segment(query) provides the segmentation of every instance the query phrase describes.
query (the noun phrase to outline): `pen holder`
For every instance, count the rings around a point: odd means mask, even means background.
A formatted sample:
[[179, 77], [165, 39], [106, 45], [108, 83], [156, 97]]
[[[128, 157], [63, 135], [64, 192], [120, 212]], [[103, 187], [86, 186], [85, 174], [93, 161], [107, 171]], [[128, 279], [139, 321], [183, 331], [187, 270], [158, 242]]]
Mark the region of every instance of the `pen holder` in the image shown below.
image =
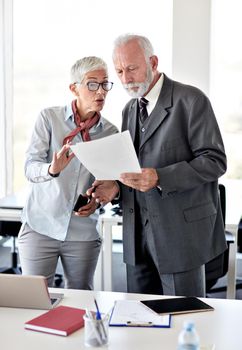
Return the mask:
[[99, 347], [104, 346], [108, 344], [108, 339], [109, 321], [109, 317], [107, 317], [107, 315], [102, 319], [98, 319], [92, 318], [87, 315], [84, 315], [83, 318], [84, 318], [85, 326], [85, 345], [89, 347]]

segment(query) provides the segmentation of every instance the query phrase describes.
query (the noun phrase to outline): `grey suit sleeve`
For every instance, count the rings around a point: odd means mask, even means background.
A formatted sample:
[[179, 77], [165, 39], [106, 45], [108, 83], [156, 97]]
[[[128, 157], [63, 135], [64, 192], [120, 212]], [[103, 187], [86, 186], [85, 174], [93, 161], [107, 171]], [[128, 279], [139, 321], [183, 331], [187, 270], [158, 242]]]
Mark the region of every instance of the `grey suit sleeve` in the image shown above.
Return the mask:
[[[225, 173], [227, 164], [225, 151], [220, 131], [213, 111], [210, 102], [206, 96], [200, 93], [190, 104], [187, 104], [187, 108], [183, 121], [186, 125], [187, 135], [186, 139], [191, 153], [187, 156], [177, 162], [161, 168], [157, 168], [157, 172], [159, 177], [159, 184], [162, 188], [162, 196], [173, 193], [186, 191], [200, 185], [210, 182], [217, 181], [217, 179]], [[178, 148], [173, 151], [179, 153]]]

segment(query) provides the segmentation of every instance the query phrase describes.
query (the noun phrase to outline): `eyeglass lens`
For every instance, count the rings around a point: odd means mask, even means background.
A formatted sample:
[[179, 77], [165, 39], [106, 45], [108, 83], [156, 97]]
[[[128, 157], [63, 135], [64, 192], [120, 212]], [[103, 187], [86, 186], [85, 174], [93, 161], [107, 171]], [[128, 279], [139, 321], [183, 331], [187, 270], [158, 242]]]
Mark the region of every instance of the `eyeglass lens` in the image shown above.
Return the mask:
[[111, 82], [105, 82], [101, 83], [93, 82], [88, 82], [87, 85], [89, 90], [92, 91], [97, 91], [99, 88], [101, 84], [103, 90], [108, 91], [112, 89], [113, 83]]

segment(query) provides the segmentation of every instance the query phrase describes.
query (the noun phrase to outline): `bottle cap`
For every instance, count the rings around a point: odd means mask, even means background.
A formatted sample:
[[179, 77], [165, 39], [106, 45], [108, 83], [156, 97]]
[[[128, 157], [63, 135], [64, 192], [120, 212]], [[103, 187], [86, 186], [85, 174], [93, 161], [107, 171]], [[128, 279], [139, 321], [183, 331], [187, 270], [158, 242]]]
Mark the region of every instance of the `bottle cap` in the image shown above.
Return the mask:
[[185, 320], [183, 325], [186, 330], [190, 330], [194, 328], [194, 321], [190, 320]]

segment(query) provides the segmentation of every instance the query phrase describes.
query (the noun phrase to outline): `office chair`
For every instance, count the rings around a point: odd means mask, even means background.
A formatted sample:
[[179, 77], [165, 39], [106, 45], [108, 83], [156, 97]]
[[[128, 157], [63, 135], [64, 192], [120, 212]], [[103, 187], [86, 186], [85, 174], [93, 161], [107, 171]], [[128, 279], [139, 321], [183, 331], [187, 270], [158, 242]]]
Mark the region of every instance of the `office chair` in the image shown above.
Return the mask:
[[[226, 239], [228, 247], [224, 252], [215, 258], [208, 262], [205, 266], [206, 289], [206, 293], [211, 294], [221, 292], [226, 292], [227, 286], [213, 287], [221, 277], [223, 277], [227, 274], [228, 270], [229, 262], [229, 245], [234, 243], [234, 238], [232, 233], [228, 231], [225, 231], [226, 235]], [[219, 184], [219, 191], [221, 207], [224, 225], [225, 225], [226, 215], [226, 190], [224, 184]], [[236, 283], [236, 289], [242, 289], [242, 283]]]
[[242, 216], [239, 222], [238, 231], [238, 238], [237, 236], [238, 240], [238, 252], [241, 253], [242, 253]]
[[11, 267], [8, 267], [0, 268], [0, 272], [2, 273], [15, 274], [21, 274], [21, 269], [18, 265], [18, 257], [16, 247], [16, 238], [18, 235], [21, 226], [21, 222], [7, 221], [0, 221], [0, 235], [4, 237], [12, 237], [12, 245], [11, 260], [12, 262]]

